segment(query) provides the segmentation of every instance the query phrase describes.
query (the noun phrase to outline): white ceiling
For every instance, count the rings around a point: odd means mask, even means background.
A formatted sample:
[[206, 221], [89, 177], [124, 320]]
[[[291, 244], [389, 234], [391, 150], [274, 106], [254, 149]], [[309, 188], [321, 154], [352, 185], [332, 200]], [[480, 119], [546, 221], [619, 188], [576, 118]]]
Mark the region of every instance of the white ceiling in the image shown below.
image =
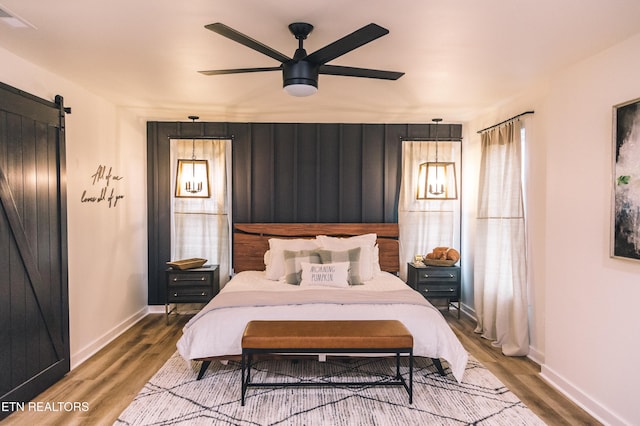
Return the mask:
[[[0, 7], [21, 17], [36, 28], [16, 29], [0, 22], [0, 46], [120, 105], [137, 110], [142, 117], [161, 120], [184, 120], [192, 113], [206, 120], [241, 121], [425, 122], [438, 115], [450, 122], [467, 121], [490, 107], [498, 105], [567, 66], [640, 32], [640, 1], [634, 0], [381, 0], [80, 0], [0, 0]], [[208, 23], [221, 22], [291, 57], [298, 44], [287, 28], [289, 22], [309, 22], [316, 27], [304, 44], [309, 53], [373, 21], [390, 30], [389, 34], [335, 60], [331, 64], [399, 71], [407, 73], [396, 81], [320, 75], [318, 94], [307, 98], [292, 98], [283, 92], [280, 72], [211, 76], [200, 75], [197, 70], [279, 66], [276, 61], [203, 28]]]

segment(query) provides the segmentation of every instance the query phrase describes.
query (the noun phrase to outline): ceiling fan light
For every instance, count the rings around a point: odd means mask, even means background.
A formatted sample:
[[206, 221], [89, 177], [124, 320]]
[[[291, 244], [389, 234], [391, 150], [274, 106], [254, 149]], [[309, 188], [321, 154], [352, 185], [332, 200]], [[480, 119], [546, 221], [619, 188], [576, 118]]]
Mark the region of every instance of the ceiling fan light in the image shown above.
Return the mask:
[[301, 97], [309, 96], [314, 94], [317, 92], [319, 67], [306, 61], [302, 60], [300, 61], [290, 61], [286, 63], [283, 63], [283, 87], [286, 92], [292, 96]]
[[318, 89], [315, 86], [307, 84], [291, 84], [284, 86], [285, 92], [292, 96], [299, 97], [303, 97], [310, 96], [316, 93]]

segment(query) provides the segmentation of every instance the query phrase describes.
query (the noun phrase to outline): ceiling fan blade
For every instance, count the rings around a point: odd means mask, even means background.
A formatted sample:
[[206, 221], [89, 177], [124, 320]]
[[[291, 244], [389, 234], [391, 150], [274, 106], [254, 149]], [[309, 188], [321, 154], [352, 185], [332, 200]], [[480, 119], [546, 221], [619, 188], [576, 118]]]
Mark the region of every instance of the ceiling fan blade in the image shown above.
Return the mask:
[[322, 65], [348, 52], [389, 33], [388, 30], [376, 24], [371, 23], [336, 41], [312, 53], [306, 57], [307, 60], [316, 64]]
[[214, 23], [212, 24], [205, 25], [205, 28], [221, 35], [268, 56], [280, 62], [285, 62], [291, 60], [291, 58], [269, 47], [221, 23]]
[[261, 68], [249, 68], [233, 69], [217, 70], [213, 70], [197, 71], [200, 73], [206, 75], [217, 75], [232, 74], [247, 73], [269, 71], [281, 71], [283, 67], [265, 67]]
[[322, 65], [319, 69], [319, 74], [331, 75], [346, 76], [357, 77], [372, 78], [390, 80], [396, 80], [403, 76], [404, 72], [387, 71], [352, 67], [327, 65]]

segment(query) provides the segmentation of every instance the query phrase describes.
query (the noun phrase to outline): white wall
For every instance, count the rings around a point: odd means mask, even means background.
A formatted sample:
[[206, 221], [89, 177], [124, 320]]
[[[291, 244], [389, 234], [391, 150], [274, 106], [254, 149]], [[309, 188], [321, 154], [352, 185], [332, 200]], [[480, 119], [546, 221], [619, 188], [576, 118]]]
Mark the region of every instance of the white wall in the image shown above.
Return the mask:
[[[73, 109], [66, 119], [67, 193], [69, 264], [70, 338], [71, 364], [73, 368], [146, 313], [147, 299], [146, 152], [146, 124], [128, 112], [92, 94], [71, 82], [29, 63], [0, 47], [0, 81], [45, 99], [52, 100], [56, 94], [62, 95], [66, 106]], [[87, 190], [87, 196], [100, 194], [100, 189], [105, 186], [105, 178], [93, 184], [92, 176], [100, 165], [112, 167], [112, 174], [123, 176], [122, 180], [110, 182], [107, 193], [113, 188], [116, 194], [125, 195], [114, 207], [108, 208], [108, 202], [81, 202], [83, 191]]]
[[634, 366], [640, 352], [640, 327], [634, 305], [640, 298], [640, 263], [609, 258], [611, 190], [612, 186], [612, 105], [640, 97], [640, 54], [640, 33], [632, 38], [567, 70], [552, 81], [549, 96], [543, 106], [546, 110], [543, 136], [547, 141], [547, 205], [546, 286], [546, 358], [543, 374], [569, 390], [574, 385], [584, 397], [592, 399], [617, 416], [606, 420], [640, 425], [640, 408], [637, 401], [640, 390], [640, 370]]
[[[612, 106], [640, 97], [640, 33], [628, 40], [556, 74], [547, 82], [468, 125], [465, 150], [477, 154], [479, 141], [476, 130], [529, 109], [534, 109], [527, 158], [530, 203], [528, 212], [531, 286], [531, 342], [534, 358], [542, 362], [542, 376], [607, 424], [640, 424], [640, 370], [634, 365], [640, 352], [640, 331], [635, 306], [640, 297], [640, 262], [609, 258], [611, 192], [612, 188]], [[468, 168], [476, 167], [478, 158], [464, 159]], [[468, 206], [466, 216], [473, 217], [475, 206]], [[472, 218], [466, 226], [474, 226]]]

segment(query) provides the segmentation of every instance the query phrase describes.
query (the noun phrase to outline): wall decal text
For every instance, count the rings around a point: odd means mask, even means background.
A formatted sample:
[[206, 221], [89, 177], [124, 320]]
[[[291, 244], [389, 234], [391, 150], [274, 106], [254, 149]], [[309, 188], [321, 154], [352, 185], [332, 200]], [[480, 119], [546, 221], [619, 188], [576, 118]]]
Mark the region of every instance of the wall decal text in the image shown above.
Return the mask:
[[[115, 184], [119, 181], [123, 179], [123, 177], [112, 173], [112, 167], [108, 167], [103, 165], [98, 165], [95, 173], [91, 175], [92, 183], [92, 190], [84, 190], [81, 197], [81, 202], [84, 203], [88, 202], [95, 203], [100, 203], [105, 202], [109, 208], [117, 206], [119, 200], [123, 199], [124, 195], [116, 192]], [[94, 189], [100, 189], [97, 194]]]

